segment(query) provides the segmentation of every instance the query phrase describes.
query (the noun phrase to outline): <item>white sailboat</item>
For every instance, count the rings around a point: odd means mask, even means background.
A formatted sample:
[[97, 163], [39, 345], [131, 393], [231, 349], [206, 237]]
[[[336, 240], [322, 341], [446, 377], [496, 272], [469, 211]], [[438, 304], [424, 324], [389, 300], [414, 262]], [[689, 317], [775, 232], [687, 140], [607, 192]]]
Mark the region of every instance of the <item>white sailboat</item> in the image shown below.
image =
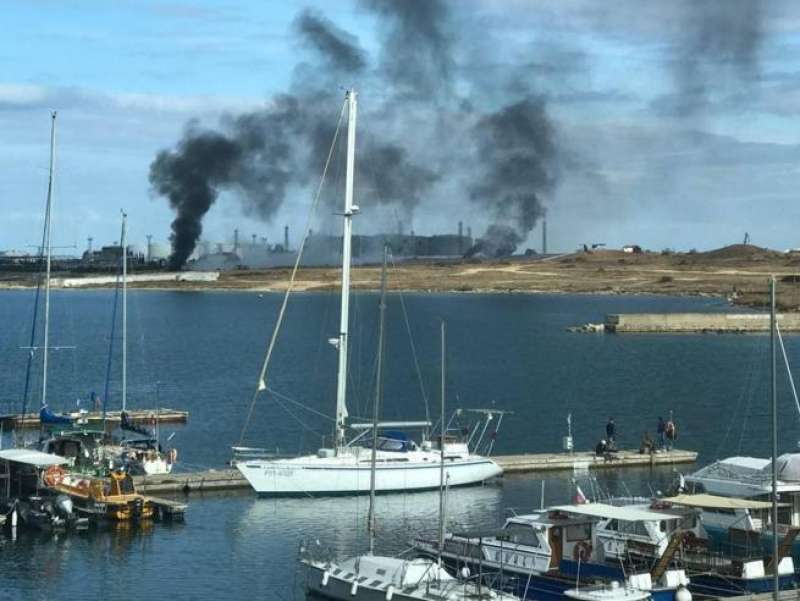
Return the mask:
[[[260, 450], [234, 446], [236, 466], [257, 493], [267, 495], [320, 495], [368, 493], [371, 484], [370, 465], [371, 448], [363, 443], [373, 424], [348, 424], [347, 397], [348, 342], [352, 220], [360, 209], [353, 201], [357, 99], [356, 92], [350, 89], [347, 93], [348, 123], [345, 197], [344, 201], [343, 252], [340, 327], [339, 335], [331, 341], [338, 350], [338, 368], [334, 447], [321, 449], [314, 455], [278, 459], [253, 456]], [[377, 451], [374, 488], [379, 492], [399, 492], [436, 489], [439, 484], [439, 464], [443, 453], [446, 462], [449, 486], [460, 486], [480, 483], [500, 475], [503, 470], [490, 458], [472, 454], [465, 442], [448, 441], [444, 436], [437, 448], [428, 440], [420, 444], [381, 437]], [[408, 427], [429, 427], [428, 422], [383, 422], [378, 424], [378, 430]], [[258, 381], [258, 391], [266, 390], [266, 370], [270, 355], [269, 351]], [[358, 433], [348, 442], [347, 428]]]
[[[436, 561], [429, 558], [406, 559], [397, 557], [375, 555], [375, 487], [377, 468], [377, 449], [373, 444], [370, 463], [371, 481], [368, 519], [369, 549], [367, 553], [341, 562], [313, 558], [306, 549], [302, 549], [301, 563], [305, 566], [307, 578], [306, 587], [308, 591], [335, 600], [356, 600], [371, 601], [380, 599], [410, 601], [519, 601], [519, 597], [506, 593], [498, 592], [483, 584], [482, 578], [459, 580], [443, 569], [441, 553]], [[385, 300], [385, 277], [386, 261], [384, 257], [384, 270], [382, 278], [381, 313], [376, 391], [372, 427], [373, 443], [377, 440], [377, 430], [382, 392], [382, 359]], [[440, 549], [444, 534], [444, 510], [445, 460], [441, 455], [438, 469], [439, 485], [439, 531]], [[445, 384], [444, 375], [444, 322], [442, 328], [442, 408], [441, 437], [445, 435], [444, 412]]]

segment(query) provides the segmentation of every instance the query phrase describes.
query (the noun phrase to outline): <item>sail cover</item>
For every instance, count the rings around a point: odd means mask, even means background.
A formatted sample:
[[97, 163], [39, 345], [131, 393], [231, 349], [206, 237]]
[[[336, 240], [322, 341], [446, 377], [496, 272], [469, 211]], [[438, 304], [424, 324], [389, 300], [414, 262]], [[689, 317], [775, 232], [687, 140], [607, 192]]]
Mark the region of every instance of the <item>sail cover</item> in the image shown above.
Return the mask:
[[72, 424], [74, 420], [70, 417], [65, 415], [56, 415], [47, 405], [41, 408], [39, 416], [41, 424], [46, 425], [61, 425]]

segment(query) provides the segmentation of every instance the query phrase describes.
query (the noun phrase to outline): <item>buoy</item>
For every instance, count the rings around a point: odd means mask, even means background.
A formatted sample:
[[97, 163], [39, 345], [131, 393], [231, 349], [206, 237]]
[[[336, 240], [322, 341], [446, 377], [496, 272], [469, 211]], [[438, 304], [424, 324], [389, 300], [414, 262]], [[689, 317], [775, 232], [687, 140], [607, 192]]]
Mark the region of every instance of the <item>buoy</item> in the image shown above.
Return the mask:
[[350, 592], [351, 596], [355, 596], [357, 594], [358, 588], [358, 581], [354, 580], [351, 587]]
[[460, 571], [461, 578], [465, 580], [469, 579], [471, 575], [471, 572], [468, 566], [463, 566]]
[[323, 573], [321, 581], [321, 586], [325, 587], [328, 583], [330, 575], [330, 572], [326, 569]]
[[692, 594], [685, 586], [681, 584], [677, 589], [674, 596], [674, 601], [692, 601]]

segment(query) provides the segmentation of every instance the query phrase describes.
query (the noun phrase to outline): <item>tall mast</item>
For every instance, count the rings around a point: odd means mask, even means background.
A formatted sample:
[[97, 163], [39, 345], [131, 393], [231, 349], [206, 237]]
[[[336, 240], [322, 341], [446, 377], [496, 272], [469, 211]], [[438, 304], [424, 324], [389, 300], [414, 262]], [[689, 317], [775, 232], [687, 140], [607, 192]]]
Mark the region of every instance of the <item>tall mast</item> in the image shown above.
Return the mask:
[[379, 414], [383, 393], [383, 366], [385, 319], [386, 304], [385, 300], [386, 290], [386, 276], [388, 249], [384, 244], [384, 253], [381, 277], [381, 289], [379, 309], [379, 330], [375, 398], [372, 428], [372, 445], [370, 479], [370, 499], [368, 517], [369, 551], [369, 555], [374, 555], [375, 529], [376, 531], [375, 516], [376, 470]]
[[778, 530], [777, 457], [778, 453], [777, 434], [777, 404], [776, 381], [776, 304], [775, 279], [773, 275], [769, 281], [770, 295], [770, 348], [771, 382], [770, 390], [771, 396], [772, 465], [772, 504], [771, 508], [773, 548], [772, 547], [773, 558], [772, 562], [773, 570], [773, 592], [775, 601], [779, 600], [779, 574], [778, 565], [779, 561], [778, 552]]
[[357, 106], [357, 96], [355, 90], [350, 89], [347, 93], [347, 97], [349, 104], [345, 195], [343, 235], [342, 268], [342, 282], [340, 328], [338, 340], [338, 369], [336, 419], [336, 448], [340, 449], [344, 445], [345, 435], [345, 421], [348, 415], [346, 406], [349, 312], [351, 257], [352, 218], [354, 214], [358, 212], [358, 207], [353, 204], [353, 193], [355, 158], [355, 137]]
[[123, 286], [122, 305], [122, 407], [122, 411], [126, 411], [127, 393], [127, 243], [127, 239], [126, 224], [127, 216], [123, 210], [122, 215], [121, 246], [122, 256], [122, 282]]
[[52, 246], [51, 235], [52, 208], [54, 181], [55, 157], [55, 126], [57, 113], [53, 110], [51, 117], [50, 156], [49, 177], [47, 194], [46, 221], [45, 227], [46, 233], [46, 263], [44, 325], [42, 390], [41, 405], [45, 406], [47, 402], [47, 384], [48, 366], [49, 332], [50, 288]]
[[441, 567], [442, 561], [442, 554], [444, 543], [444, 496], [445, 472], [444, 468], [445, 456], [445, 437], [446, 433], [445, 416], [446, 380], [446, 325], [444, 321], [441, 322], [441, 400], [440, 423], [440, 457], [439, 514], [438, 551], [438, 562]]

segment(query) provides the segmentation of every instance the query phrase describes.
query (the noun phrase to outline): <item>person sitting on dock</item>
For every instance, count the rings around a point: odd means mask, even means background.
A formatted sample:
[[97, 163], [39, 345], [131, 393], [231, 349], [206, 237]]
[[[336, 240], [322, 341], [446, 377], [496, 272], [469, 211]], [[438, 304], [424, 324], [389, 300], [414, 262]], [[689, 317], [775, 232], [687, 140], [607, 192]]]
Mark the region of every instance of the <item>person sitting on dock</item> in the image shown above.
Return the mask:
[[607, 449], [607, 445], [606, 440], [600, 440], [596, 446], [595, 449], [595, 453], [597, 456], [601, 456], [605, 455]]
[[651, 454], [655, 452], [655, 444], [649, 433], [650, 432], [644, 432], [640, 445], [639, 454]]
[[615, 440], [615, 422], [613, 417], [610, 417], [606, 425], [606, 438], [609, 443], [613, 444]]

